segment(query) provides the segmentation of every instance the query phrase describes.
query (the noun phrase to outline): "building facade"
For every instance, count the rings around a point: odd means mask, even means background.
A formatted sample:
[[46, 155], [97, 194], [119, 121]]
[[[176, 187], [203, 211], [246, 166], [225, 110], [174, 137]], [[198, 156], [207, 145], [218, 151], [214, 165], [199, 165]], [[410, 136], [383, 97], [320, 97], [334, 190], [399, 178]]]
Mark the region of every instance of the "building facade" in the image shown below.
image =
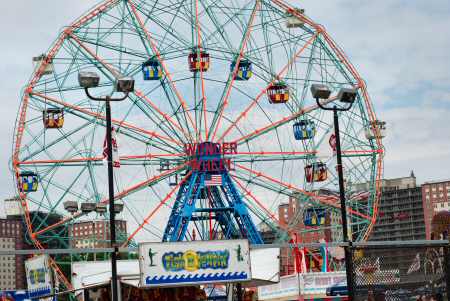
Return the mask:
[[[6, 255], [0, 255], [0, 290], [8, 290], [25, 289], [26, 287], [25, 279], [24, 256]], [[5, 251], [21, 250], [24, 248], [23, 229], [23, 225], [20, 220], [0, 219], [0, 250]]]
[[[420, 240], [425, 239], [424, 210], [422, 204], [422, 188], [416, 184], [416, 179], [412, 171], [409, 177], [390, 179], [384, 179], [382, 182], [382, 192], [378, 210], [378, 215], [376, 223], [370, 235], [369, 240], [372, 241]], [[413, 249], [397, 249], [395, 250], [387, 249], [372, 252], [380, 259], [382, 269], [398, 269], [401, 274], [405, 274], [417, 255], [417, 251]]]
[[419, 186], [411, 186], [407, 188], [400, 186], [396, 186], [393, 190], [392, 187], [387, 186], [382, 188], [382, 193], [378, 209], [378, 216], [377, 221], [368, 240], [375, 241], [412, 240], [418, 240], [425, 239], [424, 211], [422, 204], [422, 188]]
[[450, 180], [446, 180], [444, 181], [439, 181], [427, 182], [422, 185], [422, 201], [424, 210], [425, 220], [425, 224], [426, 238], [431, 240], [431, 234], [432, 228], [431, 226], [433, 217], [439, 212], [444, 211], [450, 211]]
[[[110, 225], [109, 221], [103, 220], [97, 220], [95, 221], [85, 221], [79, 222], [69, 225], [69, 236], [71, 243], [71, 247], [76, 248], [106, 248], [110, 247]], [[118, 243], [124, 243], [127, 237], [127, 226], [126, 221], [122, 220], [116, 220], [116, 239]]]

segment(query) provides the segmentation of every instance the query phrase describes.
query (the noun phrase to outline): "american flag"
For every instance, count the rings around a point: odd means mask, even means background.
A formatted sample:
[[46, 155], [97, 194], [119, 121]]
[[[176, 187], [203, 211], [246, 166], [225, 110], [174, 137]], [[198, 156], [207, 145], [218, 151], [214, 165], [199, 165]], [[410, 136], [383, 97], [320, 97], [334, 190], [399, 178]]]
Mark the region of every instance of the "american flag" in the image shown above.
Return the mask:
[[222, 175], [207, 175], [205, 179], [205, 186], [221, 186], [222, 184]]
[[[113, 165], [116, 168], [120, 168], [120, 161], [118, 152], [117, 133], [114, 127], [111, 130], [112, 153], [112, 157]], [[103, 154], [104, 162], [107, 162], [108, 158], [108, 157], [107, 136], [105, 134], [105, 137], [103, 145]]]

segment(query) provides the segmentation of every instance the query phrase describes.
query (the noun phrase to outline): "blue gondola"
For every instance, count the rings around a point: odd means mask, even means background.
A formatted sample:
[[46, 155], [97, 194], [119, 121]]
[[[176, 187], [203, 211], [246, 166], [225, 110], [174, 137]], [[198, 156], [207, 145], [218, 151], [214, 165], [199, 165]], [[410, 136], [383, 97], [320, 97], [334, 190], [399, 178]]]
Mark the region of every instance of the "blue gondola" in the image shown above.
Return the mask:
[[34, 173], [30, 171], [24, 171], [19, 174], [18, 181], [19, 181], [18, 186], [20, 192], [33, 192], [37, 191], [38, 187], [38, 176]]
[[303, 219], [305, 227], [306, 226], [320, 226], [325, 225], [326, 221], [326, 218], [327, 214], [325, 209], [321, 208], [307, 208], [304, 212]]
[[[240, 60], [239, 64], [235, 78], [235, 80], [244, 81], [249, 80], [252, 76], [252, 63], [248, 60], [244, 59]], [[233, 73], [235, 69], [236, 64], [235, 60], [230, 66], [230, 72]]]
[[154, 57], [142, 64], [142, 69], [144, 80], [157, 80], [161, 79], [162, 75], [162, 70], [158, 60]]
[[296, 140], [302, 140], [311, 139], [315, 136], [316, 132], [316, 128], [314, 122], [311, 120], [300, 120], [293, 125], [294, 136]]

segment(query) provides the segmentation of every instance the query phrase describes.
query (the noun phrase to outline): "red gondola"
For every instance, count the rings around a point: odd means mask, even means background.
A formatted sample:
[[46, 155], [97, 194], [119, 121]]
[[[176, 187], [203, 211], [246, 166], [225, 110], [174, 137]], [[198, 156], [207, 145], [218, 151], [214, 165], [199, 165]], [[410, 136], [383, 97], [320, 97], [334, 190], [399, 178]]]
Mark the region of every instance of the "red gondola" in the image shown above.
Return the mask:
[[289, 92], [288, 88], [286, 84], [282, 82], [277, 82], [273, 84], [267, 89], [267, 94], [269, 98], [269, 102], [272, 104], [286, 103], [289, 99]]
[[210, 57], [209, 53], [202, 51], [193, 51], [193, 52], [189, 54], [188, 59], [189, 67], [191, 72], [198, 72], [200, 71], [205, 72], [209, 69], [210, 61]]
[[44, 126], [47, 130], [48, 129], [62, 128], [64, 123], [64, 113], [62, 109], [58, 109], [52, 108], [54, 109], [48, 109], [43, 111], [43, 120]]

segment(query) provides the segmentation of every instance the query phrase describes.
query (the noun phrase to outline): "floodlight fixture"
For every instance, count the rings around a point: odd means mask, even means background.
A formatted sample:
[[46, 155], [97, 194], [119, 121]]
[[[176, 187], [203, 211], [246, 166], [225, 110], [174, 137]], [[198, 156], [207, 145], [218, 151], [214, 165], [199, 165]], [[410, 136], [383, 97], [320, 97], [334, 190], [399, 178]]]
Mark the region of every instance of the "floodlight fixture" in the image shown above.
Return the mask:
[[100, 80], [100, 78], [98, 74], [94, 72], [90, 72], [82, 71], [83, 72], [79, 72], [78, 77], [79, 85], [85, 89], [90, 88], [98, 87]]
[[341, 102], [346, 103], [350, 103], [350, 104], [354, 103], [355, 99], [356, 99], [357, 91], [355, 88], [341, 88], [341, 90], [339, 92], [337, 97]]
[[134, 92], [134, 86], [135, 82], [133, 78], [129, 77], [123, 77], [119, 79], [118, 79], [116, 83], [116, 91], [128, 94], [129, 93]]
[[321, 84], [312, 84], [311, 86], [311, 90], [312, 96], [316, 99], [328, 99], [331, 93], [331, 91], [328, 87], [328, 86]]

